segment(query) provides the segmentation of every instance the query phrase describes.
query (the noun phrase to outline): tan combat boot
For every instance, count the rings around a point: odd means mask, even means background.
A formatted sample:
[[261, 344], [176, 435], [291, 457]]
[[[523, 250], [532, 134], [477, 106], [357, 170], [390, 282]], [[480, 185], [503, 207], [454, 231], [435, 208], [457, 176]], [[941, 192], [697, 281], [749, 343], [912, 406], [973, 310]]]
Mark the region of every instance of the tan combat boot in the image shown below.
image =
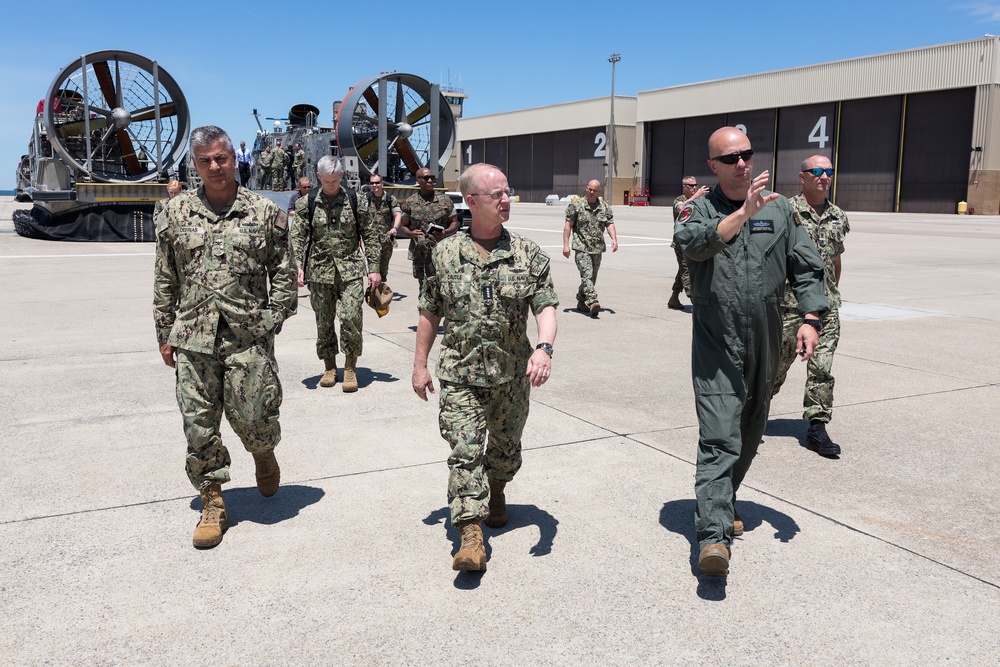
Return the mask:
[[319, 383], [321, 387], [332, 387], [336, 385], [337, 381], [337, 372], [336, 357], [324, 359], [326, 372], [323, 375]]
[[508, 515], [504, 495], [505, 483], [489, 480], [490, 495], [489, 506], [489, 513], [484, 522], [491, 528], [501, 528], [507, 524], [508, 520]]
[[480, 571], [486, 569], [486, 553], [480, 523], [476, 519], [455, 524], [461, 534], [461, 545], [453, 561], [453, 570], [460, 571]]
[[227, 516], [221, 492], [221, 485], [217, 483], [206, 482], [199, 487], [199, 491], [203, 505], [202, 517], [194, 532], [193, 539], [193, 546], [201, 549], [214, 547], [221, 543], [224, 533], [228, 527]]
[[347, 356], [345, 363], [344, 376], [342, 388], [345, 393], [357, 392], [358, 388], [358, 384], [356, 374], [356, 366], [357, 358], [353, 356]]
[[270, 497], [274, 495], [279, 487], [280, 479], [280, 469], [273, 451], [266, 453], [253, 453], [253, 457], [256, 465], [256, 479], [258, 488], [262, 496], [266, 497]]

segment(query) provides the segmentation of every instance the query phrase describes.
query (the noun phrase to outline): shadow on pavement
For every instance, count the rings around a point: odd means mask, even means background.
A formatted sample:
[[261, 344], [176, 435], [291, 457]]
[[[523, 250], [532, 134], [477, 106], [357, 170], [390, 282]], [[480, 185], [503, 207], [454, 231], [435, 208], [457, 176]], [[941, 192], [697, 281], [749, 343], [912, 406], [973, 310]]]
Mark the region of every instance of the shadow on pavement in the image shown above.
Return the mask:
[[[355, 369], [359, 388], [363, 388], [375, 383], [391, 383], [401, 380], [391, 374], [372, 370], [364, 367], [359, 366]], [[322, 378], [322, 374], [303, 379], [302, 384], [308, 389], [313, 390], [319, 388], [319, 382]], [[343, 367], [339, 367], [338, 378], [338, 385], [332, 388], [342, 391], [341, 384], [343, 380]]]
[[[268, 525], [272, 525], [296, 517], [302, 509], [319, 501], [326, 494], [322, 489], [304, 485], [281, 485], [274, 496], [267, 498], [262, 497], [256, 487], [238, 488], [228, 490], [223, 487], [223, 495], [230, 528], [244, 521]], [[196, 496], [191, 501], [191, 509], [201, 513], [202, 507], [200, 498]]]
[[[725, 591], [726, 579], [722, 577], [709, 577], [702, 574], [698, 564], [699, 546], [696, 538], [694, 519], [696, 504], [694, 499], [687, 499], [666, 502], [660, 512], [660, 524], [669, 531], [685, 537], [691, 546], [689, 561], [692, 574], [698, 578], [698, 596], [707, 600], [725, 600]], [[766, 522], [775, 530], [774, 538], [784, 543], [789, 542], [800, 530], [798, 524], [788, 515], [761, 504], [749, 501], [737, 501], [737, 507], [744, 524], [744, 532], [750, 532], [760, 527]]]
[[[491, 537], [503, 535], [511, 531], [535, 525], [539, 530], [539, 541], [528, 551], [533, 557], [546, 556], [551, 553], [559, 522], [551, 514], [532, 505], [507, 504], [509, 519], [507, 525], [498, 529], [490, 528], [483, 523], [483, 534], [487, 557], [487, 567], [493, 552], [489, 542]], [[451, 555], [454, 556], [460, 548], [461, 540], [458, 530], [453, 530], [450, 518], [450, 511], [447, 506], [430, 513], [422, 522], [428, 525], [444, 524], [448, 538], [452, 543]], [[484, 572], [459, 572], [454, 585], [461, 589], [473, 589], [477, 587]]]

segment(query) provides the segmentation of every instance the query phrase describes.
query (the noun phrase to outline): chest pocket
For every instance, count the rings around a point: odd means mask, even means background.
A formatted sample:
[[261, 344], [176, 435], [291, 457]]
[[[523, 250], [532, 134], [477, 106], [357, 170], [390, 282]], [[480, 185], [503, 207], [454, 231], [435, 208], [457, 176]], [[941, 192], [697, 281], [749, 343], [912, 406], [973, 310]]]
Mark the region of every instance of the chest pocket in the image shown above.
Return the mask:
[[762, 256], [765, 258], [769, 257], [775, 250], [779, 243], [783, 243], [787, 232], [787, 228], [783, 226], [772, 235], [767, 235], [761, 234], [756, 236], [763, 237], [764, 245]]
[[524, 273], [522, 274], [508, 274], [501, 279], [499, 290], [500, 295], [502, 299], [509, 300], [521, 301], [525, 299], [530, 295], [532, 288], [532, 281], [529, 274]]
[[441, 283], [441, 294], [445, 309], [445, 317], [454, 321], [463, 321], [469, 319], [471, 308], [471, 293], [472, 283], [470, 278], [464, 278], [460, 276], [449, 278], [442, 278]]
[[264, 273], [266, 262], [266, 253], [263, 235], [231, 234], [226, 236], [225, 245], [228, 265], [231, 273], [239, 275], [255, 275]]
[[205, 233], [190, 232], [186, 233], [178, 234], [174, 243], [175, 250], [182, 264], [188, 264], [200, 262], [204, 254], [205, 246]]

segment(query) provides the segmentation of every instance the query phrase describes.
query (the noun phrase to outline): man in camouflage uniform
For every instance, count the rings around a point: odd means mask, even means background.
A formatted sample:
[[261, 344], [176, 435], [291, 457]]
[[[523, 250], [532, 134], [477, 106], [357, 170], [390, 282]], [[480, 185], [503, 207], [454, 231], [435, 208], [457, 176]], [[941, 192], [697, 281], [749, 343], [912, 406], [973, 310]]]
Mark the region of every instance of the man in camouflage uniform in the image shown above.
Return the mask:
[[268, 190], [272, 188], [272, 167], [274, 160], [274, 154], [269, 145], [265, 145], [264, 150], [260, 153], [258, 161], [260, 169], [259, 184], [259, 189], [264, 190]]
[[158, 218], [163, 209], [170, 200], [175, 198], [181, 193], [182, 189], [180, 182], [176, 180], [172, 180], [167, 183], [166, 189], [168, 197], [157, 201], [154, 206], [154, 211], [153, 213], [154, 221]]
[[306, 153], [302, 148], [300, 143], [295, 143], [294, 148], [293, 160], [292, 164], [294, 172], [293, 180], [297, 182], [304, 177], [306, 162]]
[[[672, 288], [672, 293], [667, 305], [669, 309], [683, 310], [683, 306], [678, 298], [682, 289], [690, 300], [691, 292], [690, 276], [680, 248], [676, 240], [672, 240], [671, 246], [674, 250], [677, 264], [677, 270]], [[673, 203], [673, 220], [675, 225], [679, 214], [686, 202], [694, 200], [708, 193], [710, 189], [706, 186], [698, 187], [696, 178], [692, 176], [685, 176], [682, 180], [683, 194], [677, 197]]]
[[417, 279], [422, 291], [427, 261], [436, 243], [457, 229], [457, 217], [453, 203], [447, 195], [434, 189], [436, 178], [429, 168], [420, 168], [416, 175], [419, 191], [405, 200], [401, 206], [401, 225], [400, 230], [409, 240], [408, 257], [412, 262], [413, 277]]
[[216, 126], [195, 128], [189, 141], [202, 186], [171, 201], [156, 220], [157, 233], [154, 290], [154, 319], [159, 350], [165, 364], [176, 369], [176, 393], [187, 441], [186, 471], [192, 484], [199, 490], [204, 509], [193, 539], [194, 547], [207, 548], [219, 545], [228, 523], [220, 485], [230, 480], [230, 454], [221, 439], [219, 427], [223, 413], [255, 461], [257, 486], [266, 498], [277, 492], [281, 474], [273, 451], [280, 439], [279, 412], [282, 394], [274, 352], [274, 338], [284, 321], [296, 312], [295, 268], [289, 247], [286, 215], [274, 203], [236, 184], [236, 155], [229, 136]]
[[595, 179], [587, 184], [585, 197], [577, 198], [567, 206], [565, 217], [563, 255], [568, 258], [570, 254], [570, 239], [572, 234], [572, 248], [575, 252], [575, 262], [581, 276], [581, 283], [577, 293], [577, 309], [582, 312], [588, 312], [596, 319], [600, 310], [600, 306], [595, 286], [603, 254], [606, 250], [604, 235], [605, 228], [612, 241], [612, 251], [617, 252], [618, 245], [611, 206], [600, 197], [601, 183]]
[[286, 190], [287, 181], [286, 168], [286, 164], [287, 156], [279, 140], [272, 152], [273, 159], [272, 164], [272, 170], [271, 189], [275, 191], [282, 191]]
[[[841, 301], [838, 287], [842, 269], [841, 256], [844, 251], [844, 239], [850, 229], [846, 213], [827, 199], [834, 171], [830, 160], [822, 155], [815, 155], [803, 160], [799, 177], [802, 184], [802, 192], [791, 199], [795, 222], [807, 231], [825, 263], [826, 293], [831, 308], [823, 315], [818, 348], [807, 364], [807, 377], [803, 401], [804, 411], [803, 418], [810, 423], [806, 443], [807, 447], [825, 457], [834, 457], [840, 455], [841, 447], [833, 442], [825, 430], [832, 417], [833, 393], [835, 380], [831, 373], [833, 358], [840, 336], [839, 306]], [[795, 334], [803, 319], [798, 311], [795, 297], [791, 290], [786, 288], [782, 306], [783, 322], [783, 337], [779, 365], [772, 395], [777, 394], [797, 353]]]
[[[461, 546], [452, 563], [454, 570], [484, 570], [487, 562], [480, 521], [496, 529], [508, 523], [504, 490], [521, 466], [521, 436], [528, 412], [530, 387], [542, 386], [550, 376], [558, 299], [552, 285], [548, 256], [534, 243], [503, 228], [510, 215], [509, 182], [497, 167], [478, 163], [464, 170], [458, 183], [471, 212], [471, 228], [441, 241], [433, 250], [421, 296], [412, 386], [422, 400], [435, 388], [426, 364], [441, 319], [445, 318], [445, 331], [436, 373], [441, 383], [439, 427], [452, 449], [448, 462], [450, 470], [447, 494], [452, 524], [461, 531]], [[536, 320], [539, 342], [533, 350], [525, 332], [529, 307]]]
[[[298, 285], [304, 286], [308, 278], [311, 303], [317, 322], [317, 355], [325, 364], [325, 372], [320, 381], [321, 387], [333, 387], [337, 381], [337, 355], [342, 347], [346, 357], [342, 390], [346, 392], [357, 392], [356, 362], [362, 354], [362, 310], [365, 287], [363, 283], [367, 260], [369, 284], [374, 288], [381, 284], [380, 274], [375, 270], [380, 252], [381, 242], [370, 216], [355, 211], [354, 194], [340, 186], [345, 170], [340, 160], [332, 156], [324, 156], [317, 163], [317, 176], [322, 186], [316, 191], [300, 198], [296, 203], [292, 242], [298, 266]], [[340, 320], [340, 342], [335, 329], [335, 319]], [[364, 254], [359, 243], [364, 240]], [[314, 210], [309, 212], [312, 197]]]
[[382, 177], [374, 173], [370, 178], [370, 191], [359, 200], [359, 208], [372, 217], [375, 226], [381, 240], [381, 247], [379, 263], [379, 271], [382, 282], [386, 281], [388, 267], [393, 251], [396, 246], [396, 239], [401, 223], [401, 209], [397, 199], [390, 193], [384, 192], [384, 185]]

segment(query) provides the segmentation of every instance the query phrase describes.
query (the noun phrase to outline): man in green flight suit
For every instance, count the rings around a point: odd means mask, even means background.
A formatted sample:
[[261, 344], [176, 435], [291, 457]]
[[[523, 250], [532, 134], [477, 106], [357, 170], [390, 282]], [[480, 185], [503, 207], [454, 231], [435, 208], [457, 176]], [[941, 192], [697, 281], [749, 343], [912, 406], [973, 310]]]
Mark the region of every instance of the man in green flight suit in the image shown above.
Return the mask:
[[673, 235], [683, 252], [691, 277], [693, 317], [692, 372], [699, 428], [699, 443], [696, 473], [696, 533], [700, 548], [699, 567], [708, 576], [727, 576], [733, 537], [742, 533], [742, 522], [735, 510], [736, 493], [751, 464], [765, 430], [782, 335], [780, 305], [786, 279], [796, 295], [804, 322], [796, 334], [796, 348], [804, 360], [811, 357], [818, 342], [819, 316], [830, 307], [824, 292], [824, 265], [803, 227], [794, 224], [791, 206], [781, 194], [765, 192], [769, 172], [753, 177], [751, 143], [746, 135], [734, 127], [723, 127], [712, 134], [708, 142], [709, 166], [720, 182], [711, 193], [685, 205], [678, 217]]
[[219, 427], [223, 413], [255, 461], [259, 492], [267, 498], [277, 491], [281, 474], [273, 451], [280, 440], [279, 412], [282, 396], [273, 341], [284, 320], [296, 313], [295, 265], [289, 248], [287, 215], [271, 201], [237, 185], [236, 154], [229, 136], [218, 127], [204, 126], [191, 132], [190, 145], [202, 187], [173, 199], [156, 220], [157, 233], [153, 306], [159, 351], [165, 364], [176, 369], [176, 392], [187, 442], [186, 470], [203, 503], [202, 518], [192, 537], [195, 548], [210, 548], [219, 544], [228, 525], [220, 485], [229, 481], [230, 454], [222, 442]]
[[[549, 272], [549, 258], [535, 243], [503, 228], [510, 215], [510, 191], [506, 177], [497, 167], [481, 163], [465, 168], [458, 183], [471, 213], [471, 227], [443, 240], [434, 248], [421, 295], [412, 384], [414, 391], [424, 401], [435, 388], [426, 364], [441, 319], [445, 318], [445, 331], [436, 371], [441, 384], [439, 424], [441, 433], [453, 450], [447, 461], [450, 469], [447, 495], [453, 524], [461, 533], [461, 547], [452, 561], [453, 570], [474, 571], [486, 569], [486, 556], [480, 522], [498, 529], [508, 522], [504, 490], [521, 466], [521, 436], [527, 418], [530, 388], [542, 386], [550, 376], [558, 301]], [[534, 350], [526, 335], [528, 309], [534, 314], [538, 333]]]
[[[324, 156], [317, 162], [317, 177], [321, 184], [319, 190], [296, 201], [292, 242], [298, 266], [298, 284], [303, 287], [309, 281], [311, 305], [315, 313], [317, 325], [317, 355], [325, 364], [325, 372], [320, 381], [321, 387], [333, 387], [337, 381], [337, 355], [342, 347], [346, 355], [342, 391], [349, 393], [358, 391], [356, 364], [363, 351], [362, 331], [366, 265], [368, 281], [373, 289], [382, 284], [378, 266], [381, 242], [371, 215], [359, 210], [355, 213], [355, 195], [341, 186], [344, 173], [343, 163], [336, 157]], [[334, 328], [337, 318], [340, 322], [340, 341]], [[364, 252], [359, 243], [364, 240]], [[310, 199], [314, 208], [310, 212]]]

